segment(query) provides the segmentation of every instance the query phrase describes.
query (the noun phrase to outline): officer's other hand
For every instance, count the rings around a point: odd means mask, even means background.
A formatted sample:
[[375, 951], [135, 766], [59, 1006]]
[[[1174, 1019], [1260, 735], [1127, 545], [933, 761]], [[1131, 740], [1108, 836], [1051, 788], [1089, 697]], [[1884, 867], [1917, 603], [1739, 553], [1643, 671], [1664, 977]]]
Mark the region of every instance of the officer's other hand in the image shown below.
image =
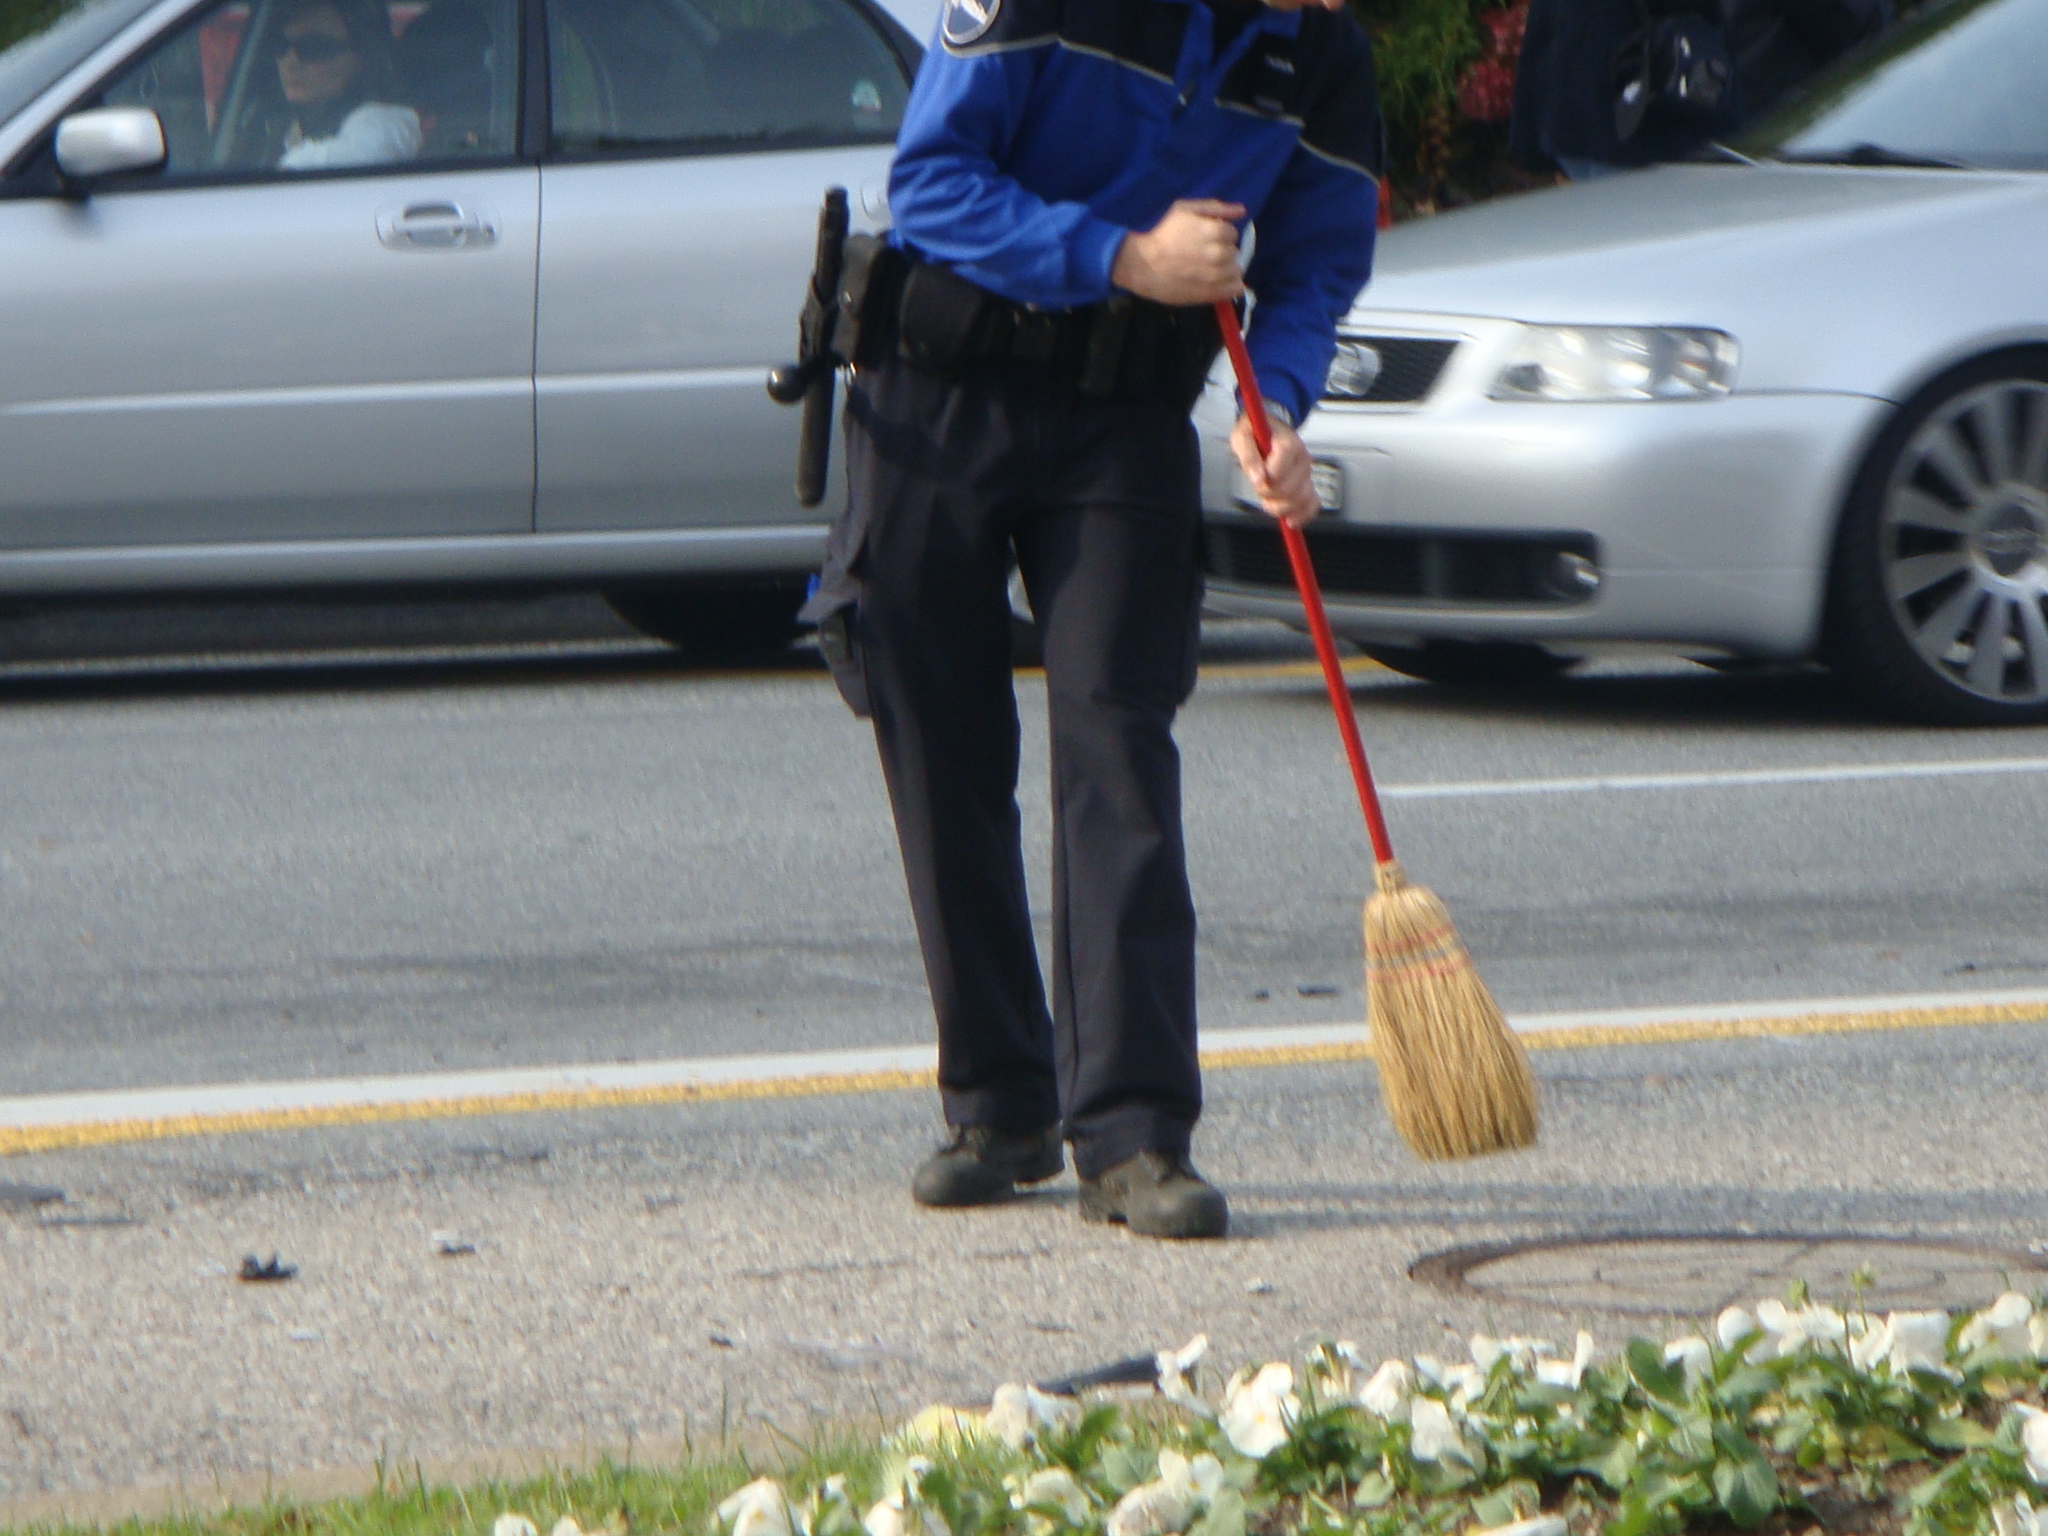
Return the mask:
[[1153, 230], [1128, 234], [1118, 250], [1111, 276], [1113, 284], [1137, 295], [1169, 306], [1190, 306], [1237, 298], [1245, 289], [1239, 258], [1238, 223], [1247, 213], [1243, 206], [1210, 199], [1177, 200]]
[[1296, 430], [1277, 417], [1268, 418], [1273, 448], [1262, 461], [1247, 417], [1240, 414], [1230, 438], [1232, 447], [1266, 513], [1299, 528], [1315, 518], [1320, 510], [1320, 500], [1313, 483], [1311, 457]]

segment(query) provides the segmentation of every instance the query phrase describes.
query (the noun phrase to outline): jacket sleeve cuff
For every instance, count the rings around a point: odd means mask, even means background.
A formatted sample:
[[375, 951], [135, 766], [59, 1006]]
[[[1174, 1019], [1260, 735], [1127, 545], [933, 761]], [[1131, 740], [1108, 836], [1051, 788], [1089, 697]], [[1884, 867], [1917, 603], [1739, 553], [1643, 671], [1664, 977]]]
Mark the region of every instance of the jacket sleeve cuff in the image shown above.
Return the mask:
[[1285, 408], [1297, 429], [1307, 416], [1315, 402], [1296, 380], [1282, 374], [1260, 370], [1257, 375], [1261, 392], [1267, 401]]
[[1109, 221], [1087, 216], [1075, 229], [1069, 246], [1076, 287], [1093, 294], [1092, 303], [1108, 298], [1112, 287], [1111, 274], [1122, 243], [1130, 231]]

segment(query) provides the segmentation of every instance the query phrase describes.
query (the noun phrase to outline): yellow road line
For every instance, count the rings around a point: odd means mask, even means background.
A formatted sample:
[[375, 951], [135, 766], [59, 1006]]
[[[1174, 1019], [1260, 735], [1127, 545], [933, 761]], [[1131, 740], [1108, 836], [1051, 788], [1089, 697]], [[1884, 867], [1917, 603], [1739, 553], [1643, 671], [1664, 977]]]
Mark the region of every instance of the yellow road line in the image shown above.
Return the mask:
[[[181, 1138], [460, 1118], [903, 1091], [934, 1086], [932, 1071], [890, 1070], [622, 1088], [595, 1087], [388, 1103], [376, 1103], [0, 1128], [0, 1157]], [[1541, 1029], [1520, 1036], [1530, 1050], [1580, 1049], [2048, 1022], [2048, 1007], [2038, 1002], [1672, 1021], [1652, 1024]], [[1202, 1053], [1203, 1066], [1215, 1070], [1365, 1061], [1373, 1054], [1361, 1026], [1357, 1040], [1304, 1046], [1244, 1047]]]

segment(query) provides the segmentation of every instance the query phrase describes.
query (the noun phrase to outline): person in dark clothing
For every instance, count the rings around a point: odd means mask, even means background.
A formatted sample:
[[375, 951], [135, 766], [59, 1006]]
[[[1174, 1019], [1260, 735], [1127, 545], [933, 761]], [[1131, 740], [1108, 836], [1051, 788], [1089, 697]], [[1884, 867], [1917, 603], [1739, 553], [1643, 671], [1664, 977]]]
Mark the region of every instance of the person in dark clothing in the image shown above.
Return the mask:
[[[1556, 166], [1575, 180], [1684, 156], [1763, 114], [1802, 81], [1890, 23], [1889, 0], [1532, 0], [1515, 79], [1509, 146], [1516, 160], [1533, 168]], [[1695, 83], [1725, 74], [1719, 98], [1687, 104], [1671, 89], [1672, 77], [1690, 63]], [[1636, 112], [1617, 111], [1631, 88], [1639, 97]]]
[[[1188, 1161], [1202, 1102], [1195, 1020], [1195, 918], [1186, 869], [1174, 717], [1194, 684], [1201, 596], [1199, 465], [1190, 412], [1221, 346], [1214, 304], [1252, 294], [1248, 346], [1274, 422], [1272, 453], [1261, 456], [1241, 418], [1232, 444], [1267, 513], [1299, 523], [1318, 513], [1309, 457], [1294, 427], [1319, 400], [1342, 318], [1370, 273], [1381, 144], [1369, 39], [1338, 0], [952, 0], [916, 80], [890, 179], [895, 303], [879, 304], [866, 282], [846, 416], [850, 497], [808, 612], [847, 700], [874, 722], [938, 1025], [940, 1096], [954, 1138], [916, 1172], [912, 1197], [929, 1208], [991, 1204], [1062, 1171], [1062, 1141], [1073, 1144], [1083, 1217], [1166, 1239], [1223, 1236], [1228, 1204]], [[1052, 997], [1041, 980], [1019, 833], [1019, 739], [1006, 586], [1013, 551], [1043, 636], [1052, 770]], [[1256, 228], [1255, 253], [1240, 266], [1242, 225]]]

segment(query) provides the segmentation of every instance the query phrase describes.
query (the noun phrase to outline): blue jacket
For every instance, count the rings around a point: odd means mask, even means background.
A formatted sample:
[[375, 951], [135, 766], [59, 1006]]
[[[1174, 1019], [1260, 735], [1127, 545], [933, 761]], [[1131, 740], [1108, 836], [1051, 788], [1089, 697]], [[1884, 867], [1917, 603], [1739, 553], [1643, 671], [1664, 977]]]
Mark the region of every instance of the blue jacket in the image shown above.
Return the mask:
[[1213, 47], [1212, 12], [1204, 0], [948, 0], [936, 42], [916, 77], [889, 184], [895, 242], [1014, 301], [1058, 310], [1106, 299], [1114, 256], [1126, 233], [1151, 229], [1179, 198], [1210, 197], [1246, 206], [1256, 244], [1246, 275], [1255, 302], [1248, 340], [1261, 388], [1301, 420], [1319, 397], [1334, 346], [1334, 328], [1370, 275], [1382, 134], [1368, 39], [1346, 12], [1273, 10], [1263, 5], [1219, 54]]

